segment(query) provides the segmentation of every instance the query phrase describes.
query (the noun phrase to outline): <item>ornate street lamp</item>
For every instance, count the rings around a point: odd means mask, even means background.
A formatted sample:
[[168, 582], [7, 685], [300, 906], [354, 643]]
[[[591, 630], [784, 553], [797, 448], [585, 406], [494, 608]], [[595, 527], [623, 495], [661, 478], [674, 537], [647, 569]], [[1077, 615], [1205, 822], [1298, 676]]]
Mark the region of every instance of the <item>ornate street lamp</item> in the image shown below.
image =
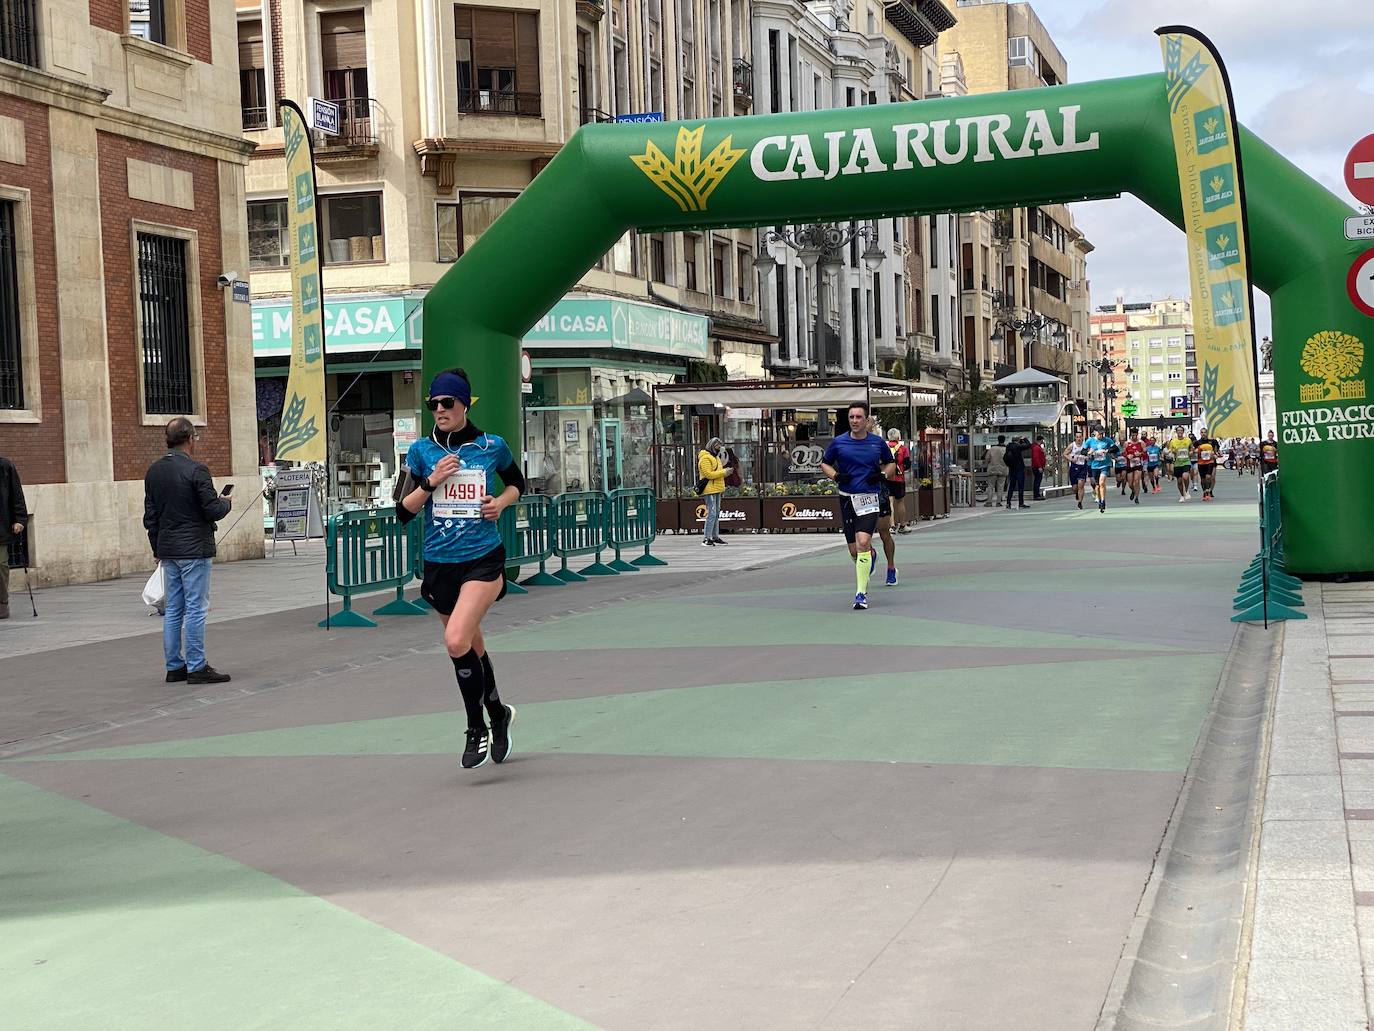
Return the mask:
[[855, 239], [867, 240], [868, 244], [861, 256], [865, 266], [871, 271], [878, 272], [886, 258], [886, 253], [879, 242], [875, 224], [856, 227], [828, 223], [803, 226], [792, 229], [768, 230], [762, 234], [759, 250], [753, 262], [755, 268], [765, 277], [774, 272], [778, 262], [768, 250], [776, 243], [795, 251], [806, 271], [813, 274], [816, 314], [814, 332], [819, 379], [824, 380], [828, 377], [828, 356], [824, 354], [824, 292], [826, 276], [843, 268], [845, 264], [843, 249]]

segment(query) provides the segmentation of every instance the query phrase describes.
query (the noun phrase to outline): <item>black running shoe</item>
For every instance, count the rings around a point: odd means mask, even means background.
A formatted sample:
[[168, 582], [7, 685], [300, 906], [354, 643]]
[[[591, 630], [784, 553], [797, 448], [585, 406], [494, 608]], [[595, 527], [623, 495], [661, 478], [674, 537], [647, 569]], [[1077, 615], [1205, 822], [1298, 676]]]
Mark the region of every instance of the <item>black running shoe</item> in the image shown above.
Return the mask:
[[462, 758], [462, 765], [464, 769], [474, 769], [486, 764], [490, 754], [491, 733], [484, 727], [479, 728], [469, 728], [466, 733], [466, 741], [465, 748]]
[[504, 719], [493, 719], [491, 731], [491, 756], [493, 761], [498, 764], [502, 763], [508, 759], [512, 752], [512, 740], [510, 728], [516, 717], [516, 708], [508, 704], [504, 705], [505, 713]]

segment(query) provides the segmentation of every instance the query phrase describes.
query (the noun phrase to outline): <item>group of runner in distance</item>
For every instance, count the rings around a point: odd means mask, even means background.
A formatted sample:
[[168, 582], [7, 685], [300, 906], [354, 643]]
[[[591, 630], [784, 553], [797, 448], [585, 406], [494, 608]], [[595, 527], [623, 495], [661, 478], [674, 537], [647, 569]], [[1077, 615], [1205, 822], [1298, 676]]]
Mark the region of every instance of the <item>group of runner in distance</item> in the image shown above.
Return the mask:
[[1190, 499], [1190, 490], [1201, 493], [1203, 502], [1214, 499], [1218, 471], [1233, 468], [1238, 476], [1267, 473], [1278, 469], [1278, 445], [1272, 430], [1264, 440], [1236, 438], [1222, 442], [1211, 437], [1205, 427], [1190, 435], [1182, 425], [1175, 428], [1174, 435], [1162, 444], [1132, 428], [1124, 445], [1098, 426], [1086, 440], [1081, 430], [1064, 451], [1078, 509], [1082, 509], [1086, 491], [1090, 485], [1100, 514], [1106, 514], [1108, 479], [1113, 478], [1122, 495], [1129, 493], [1130, 501], [1139, 505], [1141, 494], [1160, 493], [1163, 478], [1173, 478], [1182, 504]]

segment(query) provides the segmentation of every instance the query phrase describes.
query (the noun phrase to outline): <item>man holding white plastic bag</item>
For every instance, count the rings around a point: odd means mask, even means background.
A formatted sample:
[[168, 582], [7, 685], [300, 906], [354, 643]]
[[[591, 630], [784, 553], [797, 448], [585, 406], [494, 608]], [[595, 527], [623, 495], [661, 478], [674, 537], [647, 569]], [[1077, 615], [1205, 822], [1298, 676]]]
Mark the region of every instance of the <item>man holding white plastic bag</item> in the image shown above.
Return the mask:
[[[166, 429], [167, 454], [152, 464], [145, 477], [145, 510], [143, 522], [155, 557], [159, 562], [164, 581], [164, 654], [167, 683], [214, 684], [230, 681], [229, 675], [215, 670], [206, 660], [204, 638], [210, 586], [210, 571], [216, 551], [214, 534], [216, 521], [225, 517], [232, 507], [228, 495], [232, 485], [217, 495], [208, 467], [191, 457], [198, 434], [188, 419], [179, 417], [168, 422]], [[145, 589], [145, 601], [156, 589], [152, 580]]]

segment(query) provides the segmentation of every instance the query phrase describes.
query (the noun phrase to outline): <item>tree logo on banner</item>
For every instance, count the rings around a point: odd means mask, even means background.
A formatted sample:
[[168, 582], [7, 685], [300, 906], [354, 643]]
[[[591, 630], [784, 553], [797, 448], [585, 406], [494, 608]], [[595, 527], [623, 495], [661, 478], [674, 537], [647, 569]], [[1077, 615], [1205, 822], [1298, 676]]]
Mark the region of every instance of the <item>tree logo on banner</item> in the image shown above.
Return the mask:
[[728, 135], [714, 147], [703, 160], [701, 156], [705, 124], [693, 129], [679, 127], [672, 161], [651, 141], [647, 141], [645, 153], [630, 156], [631, 160], [666, 194], [676, 202], [682, 211], [705, 211], [711, 194], [746, 151], [742, 149], [732, 149], [732, 136]]
[[1304, 403], [1363, 399], [1366, 395], [1365, 379], [1355, 379], [1360, 373], [1364, 362], [1365, 350], [1363, 343], [1354, 336], [1336, 331], [1321, 331], [1308, 340], [1303, 350], [1300, 363], [1303, 371], [1320, 382], [1300, 385], [1300, 401]]

